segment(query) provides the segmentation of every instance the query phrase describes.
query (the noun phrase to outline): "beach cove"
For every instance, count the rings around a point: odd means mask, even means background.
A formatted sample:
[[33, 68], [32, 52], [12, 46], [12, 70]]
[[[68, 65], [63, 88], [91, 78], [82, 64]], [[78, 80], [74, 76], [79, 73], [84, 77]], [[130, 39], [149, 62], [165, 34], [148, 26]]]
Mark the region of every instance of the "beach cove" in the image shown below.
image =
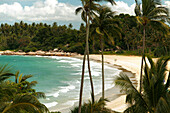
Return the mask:
[[[109, 64], [109, 65], [117, 68], [122, 70], [127, 74], [134, 85], [135, 86], [138, 88], [139, 87], [140, 75], [141, 61], [142, 57], [140, 56], [133, 56], [115, 55], [104, 55], [104, 60], [105, 64]], [[125, 102], [126, 98], [126, 95], [125, 95], [120, 92], [120, 88], [114, 87], [113, 88], [106, 91], [106, 98], [107, 98], [111, 101], [107, 103], [106, 107], [115, 111], [123, 112], [127, 107], [128, 106]], [[101, 55], [97, 55], [93, 54], [91, 55], [90, 56], [91, 61], [92, 60], [101, 62]], [[170, 62], [169, 60], [167, 69], [170, 70]], [[154, 58], [154, 61], [158, 60], [156, 59], [158, 58]], [[128, 74], [129, 72], [133, 74]], [[78, 57], [80, 57], [79, 55]], [[81, 57], [83, 57], [82, 55]]]
[[[1, 55], [0, 58], [0, 62], [3, 64], [7, 64], [13, 67], [14, 71], [20, 70], [21, 73], [26, 74], [31, 74], [35, 76], [30, 80], [34, 80], [38, 81], [37, 87], [34, 88], [38, 91], [41, 91], [45, 93], [47, 97], [44, 101], [44, 99], [40, 99], [40, 101], [48, 107], [50, 111], [62, 111], [65, 113], [69, 112], [72, 107], [74, 103], [78, 102], [79, 96], [79, 90], [81, 74], [81, 70], [82, 60], [80, 59], [75, 58], [71, 57], [55, 56], [33, 56], [13, 55]], [[101, 91], [101, 75], [100, 77], [101, 71], [100, 73], [101, 68], [99, 63], [97, 62], [91, 61], [91, 65], [93, 77], [94, 78], [95, 90], [95, 95], [99, 94]], [[105, 66], [106, 76], [106, 89], [112, 88], [113, 84], [113, 76], [115, 75], [119, 75], [120, 70], [113, 68], [109, 66]], [[85, 77], [85, 82], [86, 86], [84, 92], [84, 100], [88, 100], [90, 96], [90, 87], [89, 82], [88, 71], [86, 68]], [[11, 78], [11, 80], [15, 80], [13, 79]]]
[[[122, 70], [127, 74], [128, 74], [130, 78], [136, 86], [138, 85], [139, 77], [140, 65], [141, 61], [141, 57], [137, 56], [132, 56], [112, 55], [104, 55], [105, 63], [105, 67], [108, 68], [108, 67], [115, 68], [121, 70]], [[108, 102], [106, 107], [107, 107], [113, 110], [121, 112], [125, 110], [127, 106], [125, 103], [125, 99], [126, 97], [124, 94], [120, 93], [120, 89], [117, 87], [113, 87], [113, 76], [110, 77], [106, 80], [110, 79], [106, 89], [107, 89], [105, 93], [106, 97], [110, 102]], [[71, 82], [70, 84], [65, 86], [66, 87], [61, 87], [58, 89], [56, 89], [52, 90], [56, 93], [50, 94], [49, 92], [47, 96], [52, 97], [51, 99], [55, 99], [54, 97], [58, 97], [60, 93], [67, 94], [67, 92], [71, 91], [72, 90], [77, 89], [76, 98], [65, 103], [65, 108], [59, 109], [61, 106], [57, 108], [55, 107], [58, 103], [54, 101], [51, 101], [49, 105], [49, 103], [44, 104], [48, 107], [52, 106], [54, 106], [50, 108], [51, 111], [56, 111], [67, 112], [76, 105], [79, 95], [79, 88], [78, 88], [80, 83], [78, 80], [76, 88]], [[71, 63], [79, 61], [78, 62], [79, 66], [76, 64], [72, 64], [77, 67], [75, 68], [79, 67], [78, 75], [80, 80], [81, 72], [81, 70], [82, 60], [81, 60], [83, 56], [77, 55], [78, 56], [67, 57], [63, 57], [65, 58], [59, 57], [60, 58], [53, 56], [50, 57], [46, 56], [42, 57], [40, 56], [36, 56], [36, 59], [50, 58], [51, 59], [60, 59], [60, 62], [63, 63], [69, 62]], [[101, 60], [101, 56], [99, 55], [90, 55], [90, 59], [92, 60], [92, 68], [93, 68], [97, 65], [100, 65]], [[101, 96], [101, 91], [97, 90], [97, 91], [95, 94], [96, 99], [100, 98]], [[97, 71], [93, 73], [94, 70], [92, 69], [92, 73], [95, 75], [99, 76], [100, 71]], [[89, 94], [87, 95], [85, 94], [84, 102], [88, 100], [90, 96]], [[86, 71], [86, 82], [88, 82], [88, 75]], [[170, 61], [168, 64], [168, 69], [170, 69]], [[118, 72], [113, 75], [119, 75], [120, 70]], [[86, 89], [86, 92], [91, 89], [90, 88], [89, 86], [87, 91]], [[101, 87], [97, 87], [98, 90]], [[49, 98], [47, 98], [47, 102], [49, 100]], [[105, 72], [107, 71], [109, 70], [105, 70]], [[69, 108], [66, 106], [70, 106]], [[94, 63], [98, 62], [97, 63], [97, 64]], [[71, 61], [70, 59], [71, 57]]]

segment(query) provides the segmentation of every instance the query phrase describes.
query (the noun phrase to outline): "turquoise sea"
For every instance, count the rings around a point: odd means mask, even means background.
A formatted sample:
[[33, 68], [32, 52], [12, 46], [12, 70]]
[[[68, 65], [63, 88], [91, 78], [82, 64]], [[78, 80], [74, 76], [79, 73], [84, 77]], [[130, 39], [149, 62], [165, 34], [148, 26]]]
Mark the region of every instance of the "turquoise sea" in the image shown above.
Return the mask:
[[[31, 81], [36, 80], [38, 83], [36, 87], [33, 87], [38, 91], [40, 91], [45, 93], [46, 95], [46, 99], [40, 99], [40, 101], [46, 105], [51, 111], [57, 110], [59, 111], [63, 109], [69, 109], [72, 105], [73, 107], [74, 103], [78, 101], [79, 97], [79, 92], [81, 73], [82, 64], [82, 60], [76, 58], [68, 57], [61, 57], [53, 56], [49, 57], [41, 56], [4, 56], [0, 55], [0, 64], [7, 64], [12, 67], [14, 71], [20, 70], [20, 73], [22, 73], [25, 75], [30, 74], [35, 75], [29, 80]], [[101, 91], [101, 64], [97, 62], [91, 61], [91, 67], [95, 89], [95, 94], [99, 94]], [[105, 65], [105, 85], [106, 89], [113, 87], [113, 76], [119, 74], [120, 70], [110, 67], [107, 65]], [[86, 67], [85, 77], [85, 81], [83, 98], [87, 100], [90, 96], [90, 83], [88, 75], [88, 71]], [[15, 80], [11, 78], [11, 80], [13, 80], [14, 81]]]

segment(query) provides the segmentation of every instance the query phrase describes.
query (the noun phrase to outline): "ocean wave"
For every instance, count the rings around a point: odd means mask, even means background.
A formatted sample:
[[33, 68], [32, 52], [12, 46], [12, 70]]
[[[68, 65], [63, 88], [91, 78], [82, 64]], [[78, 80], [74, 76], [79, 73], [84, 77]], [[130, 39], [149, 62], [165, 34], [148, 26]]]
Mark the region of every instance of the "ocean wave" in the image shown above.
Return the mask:
[[65, 87], [60, 87], [61, 89], [60, 88], [59, 92], [64, 93], [66, 93], [71, 90], [75, 89], [75, 86], [74, 85], [70, 85]]
[[68, 101], [65, 103], [63, 104], [66, 105], [72, 106], [76, 103], [74, 102], [78, 102], [78, 99], [74, 100]]
[[53, 101], [55, 102], [47, 103], [42, 103], [48, 108], [58, 105], [57, 104], [59, 103], [57, 102]]
[[48, 97], [52, 96], [56, 98], [57, 97], [59, 96], [59, 92], [58, 91], [54, 93], [47, 93], [46, 96]]
[[60, 62], [69, 63], [73, 63], [75, 61], [63, 60], [59, 60], [61, 61], [57, 61]]

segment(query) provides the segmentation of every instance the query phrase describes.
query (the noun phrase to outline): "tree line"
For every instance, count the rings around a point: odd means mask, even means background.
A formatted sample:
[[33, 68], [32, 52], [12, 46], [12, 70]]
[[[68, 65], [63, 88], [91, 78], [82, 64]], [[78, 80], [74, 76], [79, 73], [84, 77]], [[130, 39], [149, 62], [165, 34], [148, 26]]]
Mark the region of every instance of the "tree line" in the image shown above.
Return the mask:
[[[22, 50], [26, 52], [33, 51], [42, 50], [47, 51], [55, 49], [53, 48], [58, 48], [63, 50], [67, 52], [76, 52], [82, 54], [84, 53], [85, 47], [86, 27], [82, 22], [79, 29], [73, 29], [73, 25], [69, 24], [68, 26], [64, 25], [57, 25], [57, 22], [54, 22], [53, 25], [48, 25], [45, 23], [37, 23], [27, 24], [22, 21], [19, 23], [15, 22], [13, 26], [6, 23], [5, 24], [1, 24], [0, 29], [0, 50]], [[90, 24], [89, 47], [89, 53], [99, 53], [99, 50], [101, 50], [100, 41], [100, 37], [97, 33], [95, 27], [100, 26], [108, 30], [108, 34], [110, 35], [111, 41], [109, 38], [105, 38], [104, 43], [104, 53], [111, 53], [109, 54], [115, 53], [122, 54], [126, 53], [138, 55], [142, 55], [142, 26], [138, 24], [137, 20], [135, 16], [131, 16], [127, 14], [121, 14], [117, 15], [113, 15], [110, 19], [103, 20], [99, 20], [104, 22], [100, 25], [95, 20]], [[165, 34], [163, 29], [155, 29], [149, 25], [146, 32], [146, 53], [149, 53], [156, 57], [170, 55], [170, 34]], [[115, 33], [115, 28], [111, 27], [114, 21], [114, 26], [118, 28]], [[114, 34], [119, 32], [117, 31], [121, 32], [118, 34]]]

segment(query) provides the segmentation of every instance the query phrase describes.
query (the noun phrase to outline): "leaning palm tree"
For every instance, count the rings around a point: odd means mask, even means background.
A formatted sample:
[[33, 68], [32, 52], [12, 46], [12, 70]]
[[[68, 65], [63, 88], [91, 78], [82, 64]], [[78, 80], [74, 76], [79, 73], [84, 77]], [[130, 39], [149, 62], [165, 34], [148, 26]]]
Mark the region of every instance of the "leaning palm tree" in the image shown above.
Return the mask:
[[[142, 4], [141, 4], [137, 2], [139, 1], [135, 0], [136, 2], [135, 12], [137, 17], [138, 22], [143, 26], [143, 41], [142, 58], [141, 65], [140, 82], [140, 93], [142, 90], [142, 72], [144, 59], [145, 49], [145, 39], [146, 29], [148, 25], [152, 25], [152, 28], [153, 26], [156, 30], [157, 28], [160, 29], [165, 33], [167, 32], [168, 27], [165, 23], [164, 24], [162, 20], [166, 20], [170, 19], [167, 17], [169, 17], [168, 13], [168, 9], [162, 6], [161, 4], [161, 0], [142, 0]], [[140, 4], [143, 7], [141, 8], [140, 9]]]
[[114, 43], [114, 41], [112, 35], [116, 36], [121, 37], [121, 31], [119, 27], [118, 26], [119, 23], [113, 19], [113, 18], [115, 14], [115, 12], [112, 12], [111, 9], [105, 6], [101, 6], [97, 11], [98, 15], [97, 13], [96, 17], [93, 19], [91, 27], [96, 29], [94, 29], [99, 36], [100, 43], [101, 47], [102, 63], [102, 97], [104, 100], [104, 57], [103, 53], [104, 47], [104, 38], [108, 38], [112, 43], [113, 45]]
[[[126, 101], [130, 106], [123, 112], [128, 113], [134, 112], [137, 113], [169, 113], [170, 109], [169, 107], [170, 105], [170, 89], [169, 91], [170, 85], [170, 70], [167, 70], [167, 64], [170, 59], [170, 57], [166, 58], [161, 57], [163, 58], [158, 59], [156, 63], [150, 58], [152, 57], [147, 57], [149, 62], [150, 67], [150, 69], [144, 57], [144, 61], [145, 65], [144, 72], [144, 77], [142, 82], [143, 90], [142, 94], [140, 93], [130, 80], [127, 75], [123, 74], [120, 74], [120, 76], [116, 77], [115, 84], [120, 86], [122, 90], [121, 91], [125, 93], [127, 95], [126, 97]], [[169, 72], [169, 75], [166, 73]], [[167, 75], [167, 80], [166, 78]]]
[[93, 10], [95, 10], [97, 6], [98, 5], [94, 2], [98, 2], [105, 1], [112, 3], [111, 4], [115, 3], [114, 0], [81, 0], [82, 2], [83, 7], [80, 7], [76, 9], [76, 14], [81, 11], [82, 11], [81, 18], [82, 16], [82, 18], [86, 23], [86, 48], [84, 54], [83, 62], [82, 73], [81, 83], [80, 92], [79, 107], [79, 113], [81, 113], [81, 106], [82, 94], [83, 90], [84, 76], [85, 62], [86, 56], [87, 54], [88, 64], [89, 74], [91, 83], [92, 91], [92, 100], [94, 103], [94, 93], [92, 83], [92, 78], [90, 73], [91, 73], [90, 69], [89, 54], [89, 46], [88, 42], [89, 38], [90, 20], [92, 17], [91, 15], [93, 14]]

